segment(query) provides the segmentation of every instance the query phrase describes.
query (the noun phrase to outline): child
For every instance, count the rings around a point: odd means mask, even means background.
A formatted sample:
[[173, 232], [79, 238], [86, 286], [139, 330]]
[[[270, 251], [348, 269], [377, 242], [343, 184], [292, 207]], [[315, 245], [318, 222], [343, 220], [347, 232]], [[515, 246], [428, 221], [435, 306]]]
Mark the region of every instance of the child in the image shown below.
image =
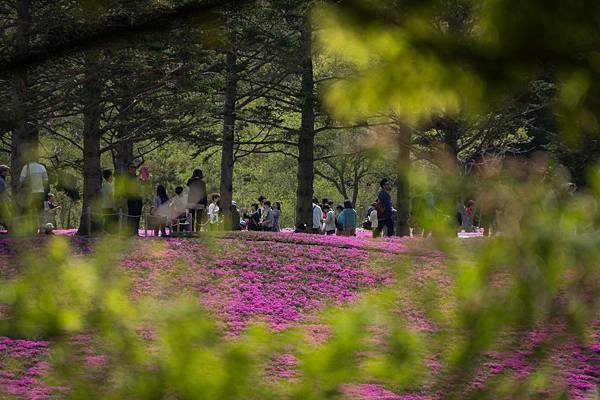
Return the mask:
[[377, 216], [378, 216], [377, 204], [376, 202], [371, 204], [372, 208], [368, 218], [370, 222], [372, 229], [374, 238], [379, 237], [380, 232], [376, 229], [378, 225], [378, 220]]
[[214, 227], [215, 225], [219, 223], [219, 213], [220, 209], [218, 203], [220, 199], [220, 195], [218, 194], [213, 194], [211, 198], [212, 198], [212, 201], [208, 208], [208, 221], [210, 225]]
[[142, 165], [140, 168], [140, 172], [139, 176], [141, 181], [146, 182], [148, 182], [150, 178], [149, 170], [147, 166], [146, 165]]

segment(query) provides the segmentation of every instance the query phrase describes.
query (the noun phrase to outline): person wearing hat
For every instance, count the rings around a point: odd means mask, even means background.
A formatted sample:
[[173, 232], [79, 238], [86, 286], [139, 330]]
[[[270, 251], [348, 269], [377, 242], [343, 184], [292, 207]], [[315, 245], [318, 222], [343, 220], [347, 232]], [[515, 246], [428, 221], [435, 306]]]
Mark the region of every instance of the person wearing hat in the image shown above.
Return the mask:
[[46, 223], [43, 228], [43, 233], [47, 235], [54, 235], [54, 230], [55, 228], [53, 224], [51, 223]]
[[7, 221], [10, 214], [9, 209], [10, 201], [10, 197], [6, 180], [9, 171], [9, 167], [5, 165], [0, 165], [0, 225], [7, 227]]

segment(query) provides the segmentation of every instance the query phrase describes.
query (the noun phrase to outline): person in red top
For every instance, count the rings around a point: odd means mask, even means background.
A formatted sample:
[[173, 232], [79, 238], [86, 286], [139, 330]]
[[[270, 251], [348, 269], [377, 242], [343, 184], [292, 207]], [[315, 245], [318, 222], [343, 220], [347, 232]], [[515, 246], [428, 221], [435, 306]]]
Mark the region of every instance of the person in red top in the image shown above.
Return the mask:
[[463, 221], [463, 226], [465, 230], [465, 232], [475, 232], [474, 225], [475, 205], [475, 201], [473, 200], [469, 200], [468, 202], [467, 200], [465, 211], [466, 221]]

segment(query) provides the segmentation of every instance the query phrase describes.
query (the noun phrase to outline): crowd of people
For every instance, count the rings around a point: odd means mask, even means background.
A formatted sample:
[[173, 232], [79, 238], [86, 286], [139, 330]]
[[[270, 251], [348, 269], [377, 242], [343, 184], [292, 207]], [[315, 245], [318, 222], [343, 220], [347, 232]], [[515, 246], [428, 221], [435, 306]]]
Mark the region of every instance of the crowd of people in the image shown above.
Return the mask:
[[[164, 185], [160, 184], [156, 186], [147, 222], [147, 226], [154, 231], [154, 236], [168, 236], [174, 233], [198, 232], [202, 230], [241, 230], [279, 232], [281, 227], [282, 204], [278, 201], [272, 202], [262, 195], [247, 210], [240, 210], [236, 202], [232, 200], [230, 213], [224, 213], [218, 193], [208, 194], [203, 173], [200, 169], [195, 169], [186, 184], [187, 190], [182, 186], [177, 186], [173, 197], [169, 196]], [[105, 170], [103, 175], [102, 196], [102, 207], [106, 232], [115, 232], [115, 223], [125, 217], [128, 232], [136, 236], [139, 229], [143, 203], [141, 184], [147, 179], [147, 171], [137, 172], [137, 166], [131, 162], [128, 169], [128, 176], [115, 186], [111, 170]], [[359, 217], [351, 201], [347, 200], [336, 206], [333, 201], [326, 199], [320, 202], [314, 197], [312, 207], [312, 225], [299, 224], [294, 231], [318, 234], [354, 236], [359, 223]], [[370, 214], [369, 218], [373, 227], [374, 236], [386, 235], [391, 237], [394, 233], [393, 210], [390, 193], [391, 189], [390, 182], [385, 179], [380, 182], [381, 190]], [[118, 219], [115, 204], [115, 192], [125, 199], [126, 213]], [[225, 220], [225, 215], [230, 216], [231, 220]]]
[[[150, 174], [144, 165], [139, 166], [132, 162], [128, 165], [126, 173], [116, 178], [108, 168], [102, 172], [101, 203], [100, 219], [96, 213], [94, 221], [101, 220], [102, 228], [105, 232], [138, 235], [142, 217], [147, 216], [145, 228], [154, 232], [154, 236], [168, 236], [176, 232], [184, 234], [204, 230], [240, 230], [277, 232], [281, 230], [282, 204], [278, 201], [273, 202], [262, 195], [247, 210], [240, 210], [236, 202], [232, 200], [230, 212], [225, 214], [221, 206], [220, 194], [208, 194], [203, 172], [199, 169], [195, 169], [185, 185], [176, 186], [171, 197], [162, 183], [151, 190], [149, 186]], [[392, 205], [390, 180], [382, 179], [376, 200], [371, 204], [364, 216], [360, 218], [351, 201], [347, 200], [340, 204], [326, 198], [320, 202], [313, 197], [311, 225], [300, 224], [295, 227], [295, 232], [331, 235], [354, 236], [358, 227], [373, 231], [373, 237], [393, 236], [398, 214]], [[49, 190], [48, 174], [44, 165], [32, 160], [23, 166], [18, 183], [18, 199], [12, 199], [6, 181], [9, 171], [9, 166], [0, 165], [0, 224], [8, 228], [10, 224], [9, 216], [32, 219], [35, 232], [52, 233], [56, 225], [56, 214], [60, 209], [55, 197]], [[460, 230], [472, 233], [481, 222], [474, 200], [469, 200], [458, 206], [456, 218]], [[418, 220], [419, 210], [423, 208], [434, 208], [433, 199], [426, 197], [413, 199], [411, 223], [414, 230], [418, 230], [420, 225]], [[143, 213], [144, 204], [151, 197], [149, 212]], [[232, 219], [226, 222], [225, 215]]]
[[[105, 233], [123, 233], [138, 236], [142, 217], [146, 215], [146, 227], [153, 231], [155, 236], [168, 236], [176, 232], [184, 234], [204, 230], [239, 230], [279, 232], [281, 228], [282, 204], [278, 201], [273, 202], [261, 195], [247, 210], [240, 210], [236, 202], [232, 200], [230, 213], [224, 213], [220, 203], [220, 194], [208, 194], [203, 172], [199, 169], [195, 169], [185, 185], [176, 186], [173, 196], [169, 196], [164, 184], [158, 184], [149, 196], [149, 186], [150, 174], [144, 165], [139, 166], [132, 162], [128, 164], [126, 173], [116, 178], [112, 170], [105, 169], [102, 173], [102, 183], [100, 195], [100, 215], [93, 213], [94, 223], [100, 222]], [[55, 197], [49, 190], [48, 174], [44, 165], [32, 160], [25, 165], [21, 172], [18, 187], [19, 199], [12, 199], [6, 181], [10, 167], [0, 164], [0, 225], [10, 227], [9, 215], [15, 220], [14, 215], [31, 218], [35, 232], [52, 233], [56, 225], [56, 213], [60, 208]], [[320, 202], [314, 197], [312, 205], [312, 225], [299, 224], [294, 231], [317, 234], [354, 236], [359, 225], [359, 217], [350, 199], [336, 205], [332, 200], [324, 199]], [[373, 230], [373, 236], [392, 236], [394, 232], [394, 211], [390, 195], [391, 187], [387, 178], [380, 182], [381, 190], [376, 200], [369, 209], [363, 226]], [[153, 198], [148, 212], [143, 215], [144, 201]], [[19, 204], [19, 210], [9, 209], [12, 204]], [[231, 220], [225, 221], [225, 215], [230, 216]]]

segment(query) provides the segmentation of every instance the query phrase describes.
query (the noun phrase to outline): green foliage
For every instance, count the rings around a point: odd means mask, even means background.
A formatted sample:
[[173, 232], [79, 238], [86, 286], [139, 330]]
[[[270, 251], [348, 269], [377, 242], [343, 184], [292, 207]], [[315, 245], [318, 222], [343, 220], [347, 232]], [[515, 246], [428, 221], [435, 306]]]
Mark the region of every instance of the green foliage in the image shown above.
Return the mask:
[[357, 79], [333, 84], [328, 101], [341, 116], [353, 117], [356, 111], [361, 113], [386, 110], [398, 113], [411, 122], [439, 112], [453, 114], [459, 111], [473, 112], [482, 110], [483, 101], [494, 102], [512, 92], [522, 90], [523, 84], [550, 70], [556, 78], [559, 90], [557, 109], [561, 116], [563, 132], [573, 135], [595, 135], [598, 131], [598, 56], [600, 48], [594, 34], [599, 9], [596, 1], [585, 1], [576, 3], [532, 1], [438, 1], [418, 2], [383, 1], [369, 6], [356, 1], [341, 7], [326, 6], [317, 12], [316, 17], [324, 27], [319, 36], [322, 48], [354, 64], [359, 72]]

